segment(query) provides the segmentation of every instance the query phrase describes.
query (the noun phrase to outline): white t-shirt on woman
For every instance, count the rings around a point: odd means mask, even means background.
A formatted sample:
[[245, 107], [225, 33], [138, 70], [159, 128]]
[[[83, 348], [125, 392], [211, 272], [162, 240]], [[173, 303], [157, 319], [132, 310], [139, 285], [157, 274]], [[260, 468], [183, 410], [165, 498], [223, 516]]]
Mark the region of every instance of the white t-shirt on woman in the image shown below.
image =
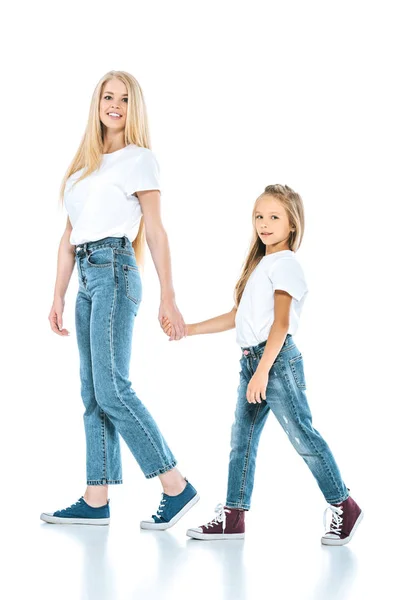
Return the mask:
[[302, 268], [297, 259], [294, 252], [290, 250], [284, 250], [264, 256], [250, 275], [244, 290], [235, 316], [236, 332], [236, 341], [242, 347], [254, 346], [267, 340], [274, 318], [274, 290], [284, 290], [292, 296], [289, 327], [288, 333], [294, 335], [298, 328], [300, 314], [308, 291]]
[[159, 165], [152, 151], [134, 144], [129, 144], [123, 148], [108, 154], [104, 154], [99, 168], [74, 186], [72, 185], [82, 173], [81, 169], [69, 177], [67, 181], [64, 195], [64, 203], [73, 228], [69, 240], [71, 244], [76, 245], [91, 241], [95, 241], [107, 237], [120, 237], [127, 236], [132, 243], [138, 232], [142, 212], [138, 198], [132, 194], [138, 191], [153, 190], [160, 190], [159, 175]]

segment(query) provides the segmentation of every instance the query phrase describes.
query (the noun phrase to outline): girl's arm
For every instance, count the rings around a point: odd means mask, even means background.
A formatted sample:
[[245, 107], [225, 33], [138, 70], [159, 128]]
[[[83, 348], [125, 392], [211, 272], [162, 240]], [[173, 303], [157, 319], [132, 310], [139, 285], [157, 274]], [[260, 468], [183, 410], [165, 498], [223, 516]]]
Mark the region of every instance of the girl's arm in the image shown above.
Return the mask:
[[237, 310], [235, 306], [231, 311], [218, 316], [198, 323], [190, 324], [186, 326], [186, 336], [211, 333], [216, 333], [228, 330], [235, 328], [235, 316]]
[[69, 331], [63, 328], [63, 322], [62, 317], [64, 309], [65, 300], [65, 296], [74, 267], [75, 261], [74, 246], [70, 244], [69, 240], [72, 229], [72, 227], [68, 216], [65, 230], [61, 238], [59, 246], [57, 262], [57, 272], [54, 290], [54, 297], [52, 306], [48, 318], [50, 322], [51, 329], [59, 335], [69, 335]]
[[146, 240], [159, 278], [161, 295], [158, 319], [161, 326], [163, 325], [163, 320], [166, 316], [171, 323], [172, 327], [171, 335], [172, 339], [180, 340], [185, 334], [185, 324], [182, 316], [175, 302], [175, 294], [172, 282], [172, 274], [170, 252], [168, 238], [161, 219], [160, 198], [160, 193], [157, 189], [148, 191], [137, 191], [136, 194], [139, 199], [144, 220], [146, 236]]
[[290, 307], [292, 298], [286, 291], [276, 290], [274, 294], [274, 321], [271, 327], [263, 354], [258, 366], [257, 371], [268, 374], [274, 362], [282, 347], [289, 329], [289, 323]]
[[246, 396], [248, 403], [260, 403], [266, 399], [266, 389], [268, 384], [269, 372], [274, 362], [282, 347], [289, 329], [289, 323], [290, 307], [292, 298], [287, 292], [280, 290], [276, 290], [274, 294], [274, 321], [271, 327], [265, 347], [264, 351], [257, 368], [247, 387]]
[[[234, 306], [231, 311], [210, 319], [197, 323], [185, 325], [185, 336], [189, 336], [194, 335], [210, 333], [216, 333], [235, 328], [235, 317], [237, 310]], [[171, 325], [168, 319], [164, 319], [162, 326], [164, 331], [167, 335], [171, 335]]]

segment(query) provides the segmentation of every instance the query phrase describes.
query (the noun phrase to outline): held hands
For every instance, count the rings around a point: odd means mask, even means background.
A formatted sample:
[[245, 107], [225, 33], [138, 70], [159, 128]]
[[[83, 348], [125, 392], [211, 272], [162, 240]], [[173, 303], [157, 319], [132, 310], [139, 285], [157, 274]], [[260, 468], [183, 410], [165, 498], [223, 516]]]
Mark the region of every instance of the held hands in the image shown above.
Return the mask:
[[246, 398], [249, 403], [260, 403], [264, 400], [266, 400], [266, 390], [268, 383], [269, 378], [269, 374], [264, 372], [257, 369], [256, 371], [250, 380], [247, 387]]
[[178, 340], [187, 335], [185, 323], [183, 318], [174, 301], [161, 301], [158, 318], [159, 322], [164, 331], [169, 337], [169, 341]]
[[[269, 379], [269, 373], [262, 370], [256, 370], [249, 382], [246, 393], [246, 398], [249, 403], [261, 403], [262, 400], [266, 400], [266, 391]], [[167, 317], [163, 317], [160, 323], [165, 334], [169, 336], [169, 341], [174, 340], [171, 336], [173, 329], [172, 324]], [[189, 325], [184, 325], [184, 336], [188, 336], [188, 331]], [[180, 339], [179, 337], [174, 339]]]
[[[174, 339], [171, 337], [172, 331], [172, 325], [168, 318], [167, 317], [163, 317], [162, 324], [162, 328], [164, 332], [168, 337], [169, 335], [169, 341], [171, 341]], [[184, 324], [184, 336], [185, 338], [188, 334], [188, 325]]]

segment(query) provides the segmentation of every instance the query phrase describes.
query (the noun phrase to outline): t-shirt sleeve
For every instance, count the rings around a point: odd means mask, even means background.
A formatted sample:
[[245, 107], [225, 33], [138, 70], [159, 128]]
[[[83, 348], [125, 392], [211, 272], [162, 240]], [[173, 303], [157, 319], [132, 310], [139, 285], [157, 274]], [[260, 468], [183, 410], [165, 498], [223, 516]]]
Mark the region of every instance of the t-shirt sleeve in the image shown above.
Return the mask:
[[131, 195], [138, 191], [155, 190], [159, 190], [161, 193], [160, 182], [160, 170], [158, 162], [152, 150], [146, 149], [133, 165], [129, 173], [125, 183], [125, 192], [129, 195]]
[[295, 300], [300, 301], [301, 299], [308, 290], [303, 271], [301, 265], [296, 260], [283, 258], [277, 260], [273, 265], [269, 276], [273, 285], [273, 291], [282, 290], [291, 295]]

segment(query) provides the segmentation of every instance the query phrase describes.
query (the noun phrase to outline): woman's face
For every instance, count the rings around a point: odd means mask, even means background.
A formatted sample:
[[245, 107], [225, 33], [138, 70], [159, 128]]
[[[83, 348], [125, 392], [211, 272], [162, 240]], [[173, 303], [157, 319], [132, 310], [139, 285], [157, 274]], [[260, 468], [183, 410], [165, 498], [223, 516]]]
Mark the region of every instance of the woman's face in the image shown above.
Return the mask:
[[104, 126], [117, 131], [124, 130], [126, 121], [126, 116], [128, 100], [128, 96], [127, 89], [124, 83], [118, 79], [112, 79], [104, 84], [100, 102], [99, 113], [99, 117]]

